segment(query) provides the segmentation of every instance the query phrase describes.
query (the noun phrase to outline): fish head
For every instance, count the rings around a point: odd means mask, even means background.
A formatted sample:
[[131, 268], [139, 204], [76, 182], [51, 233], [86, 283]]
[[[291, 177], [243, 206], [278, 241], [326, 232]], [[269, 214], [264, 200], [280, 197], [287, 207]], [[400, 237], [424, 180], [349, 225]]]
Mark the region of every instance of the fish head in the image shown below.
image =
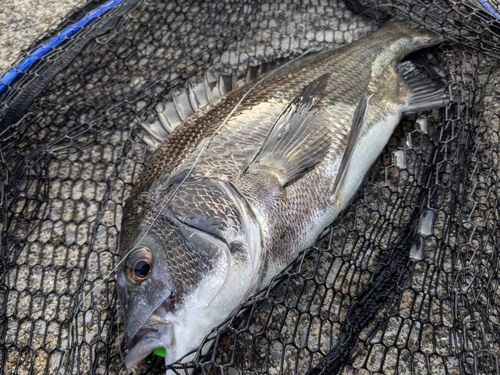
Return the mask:
[[[128, 369], [137, 369], [149, 354], [158, 348], [165, 348], [165, 363], [170, 364], [198, 347], [208, 333], [225, 319], [240, 303], [248, 288], [249, 271], [248, 246], [236, 210], [231, 211], [231, 202], [221, 207], [212, 207], [218, 202], [213, 196], [201, 197], [197, 188], [197, 193], [184, 195], [180, 192], [168, 206], [162, 205], [154, 193], [146, 193], [154, 204], [138, 205], [143, 199], [135, 199], [124, 213], [124, 222], [120, 247], [123, 260], [117, 278], [118, 293], [124, 313], [125, 340], [129, 349], [125, 362]], [[229, 223], [227, 214], [233, 215]]]

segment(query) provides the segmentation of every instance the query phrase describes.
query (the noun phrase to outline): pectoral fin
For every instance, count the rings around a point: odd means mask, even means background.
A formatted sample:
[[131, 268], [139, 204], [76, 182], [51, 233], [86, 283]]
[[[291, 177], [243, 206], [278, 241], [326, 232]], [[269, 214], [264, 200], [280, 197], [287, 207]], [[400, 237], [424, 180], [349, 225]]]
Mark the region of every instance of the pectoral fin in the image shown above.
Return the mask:
[[323, 159], [331, 144], [330, 128], [321, 121], [317, 121], [315, 116], [317, 112], [316, 108], [323, 95], [324, 90], [328, 82], [329, 74], [325, 74], [308, 84], [297, 97], [288, 104], [272, 127], [261, 148], [243, 172], [244, 174], [256, 169], [264, 169], [274, 174], [278, 179], [282, 187], [312, 168]]

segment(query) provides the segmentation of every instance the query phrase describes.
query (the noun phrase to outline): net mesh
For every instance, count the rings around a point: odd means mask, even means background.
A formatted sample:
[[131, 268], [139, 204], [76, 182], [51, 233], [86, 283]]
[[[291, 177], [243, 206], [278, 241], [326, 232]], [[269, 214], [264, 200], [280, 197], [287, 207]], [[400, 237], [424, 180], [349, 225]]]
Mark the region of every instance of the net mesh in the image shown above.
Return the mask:
[[[448, 83], [451, 100], [446, 108], [418, 115], [400, 124], [356, 197], [313, 248], [304, 251], [269, 288], [254, 295], [228, 323], [215, 329], [204, 345], [213, 347], [207, 354], [197, 353], [193, 362], [170, 366], [173, 372], [297, 374], [500, 374], [499, 183], [499, 138], [500, 70], [498, 64], [498, 4], [494, 1], [399, 1], [339, 0], [267, 2], [237, 0], [221, 2], [125, 0], [44, 57], [0, 96], [0, 199], [2, 219], [0, 290], [0, 372], [7, 374], [127, 374], [122, 359], [123, 326], [112, 271], [118, 261], [117, 248], [123, 202], [152, 153], [143, 124], [156, 121], [155, 103], [165, 101], [199, 81], [209, 69], [228, 77], [243, 75], [251, 68], [301, 54], [308, 49], [336, 48], [374, 30], [387, 15], [408, 18], [452, 40], [421, 57], [439, 68]], [[93, 1], [69, 15], [60, 30], [103, 3]], [[164, 373], [160, 359], [150, 356], [141, 373]], [[56, 34], [42, 36], [38, 45]]]

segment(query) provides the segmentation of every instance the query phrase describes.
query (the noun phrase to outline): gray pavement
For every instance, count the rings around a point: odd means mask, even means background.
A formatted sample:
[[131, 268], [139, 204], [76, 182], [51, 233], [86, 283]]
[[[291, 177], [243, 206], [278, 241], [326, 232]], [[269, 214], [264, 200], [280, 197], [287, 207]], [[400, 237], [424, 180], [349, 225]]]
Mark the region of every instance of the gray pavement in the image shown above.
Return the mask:
[[85, 0], [0, 0], [0, 74], [11, 67], [19, 56], [22, 50], [27, 49], [31, 43], [51, 27], [55, 27], [68, 12], [76, 6], [83, 5], [89, 1]]

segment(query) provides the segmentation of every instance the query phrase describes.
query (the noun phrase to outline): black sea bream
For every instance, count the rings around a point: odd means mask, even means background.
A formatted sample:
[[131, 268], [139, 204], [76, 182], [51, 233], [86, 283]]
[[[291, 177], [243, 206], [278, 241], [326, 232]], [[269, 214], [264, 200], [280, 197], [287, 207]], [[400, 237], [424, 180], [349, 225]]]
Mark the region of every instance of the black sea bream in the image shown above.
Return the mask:
[[137, 368], [148, 354], [160, 346], [166, 349], [166, 364], [171, 363], [197, 347], [210, 330], [225, 320], [251, 293], [264, 286], [297, 256], [299, 251], [312, 245], [327, 225], [346, 207], [370, 167], [382, 150], [402, 116], [407, 113], [439, 107], [447, 103], [443, 91], [409, 63], [397, 64], [410, 52], [440, 43], [439, 37], [424, 30], [413, 30], [406, 23], [390, 22], [376, 32], [340, 49], [307, 56], [286, 66], [255, 85], [248, 85], [230, 93], [184, 122], [161, 144], [126, 203], [121, 234], [121, 254], [125, 259], [118, 276], [118, 289], [125, 316], [125, 334], [130, 350], [125, 360], [128, 368]]

